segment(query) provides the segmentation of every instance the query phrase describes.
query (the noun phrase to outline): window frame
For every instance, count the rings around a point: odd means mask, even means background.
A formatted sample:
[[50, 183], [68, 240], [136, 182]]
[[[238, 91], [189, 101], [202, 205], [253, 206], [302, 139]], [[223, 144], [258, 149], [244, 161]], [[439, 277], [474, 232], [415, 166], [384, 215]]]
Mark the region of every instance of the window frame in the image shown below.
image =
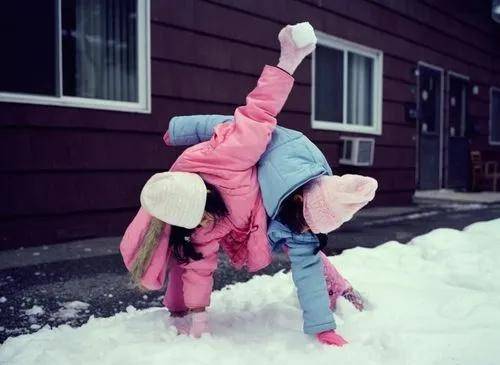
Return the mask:
[[137, 59], [138, 75], [138, 102], [132, 102], [121, 101], [68, 96], [63, 95], [62, 80], [63, 75], [62, 64], [61, 5], [62, 0], [58, 0], [56, 5], [57, 11], [56, 20], [58, 24], [56, 32], [56, 41], [57, 47], [56, 64], [53, 66], [57, 68], [56, 80], [58, 96], [41, 95], [22, 93], [0, 92], [0, 102], [20, 103], [94, 109], [126, 112], [147, 113], [151, 113], [151, 93], [150, 30], [150, 0], [137, 0], [137, 42], [138, 55]]
[[[496, 92], [498, 93], [500, 98], [500, 87], [491, 86], [490, 89], [490, 96], [489, 117], [489, 144], [495, 146], [500, 146], [500, 140], [493, 140], [493, 136], [492, 132], [493, 126], [493, 93]], [[500, 128], [500, 126], [497, 127]], [[500, 115], [499, 118], [500, 120]]]
[[[313, 129], [360, 133], [365, 134], [382, 135], [382, 102], [383, 88], [383, 51], [348, 41], [322, 32], [315, 31], [318, 40], [317, 44], [323, 46], [343, 51], [343, 68], [344, 72], [343, 83], [343, 118], [342, 122], [336, 122], [320, 120], [315, 120], [315, 97], [316, 51], [312, 53], [311, 70], [311, 126]], [[346, 123], [347, 108], [347, 100], [346, 96], [348, 78], [347, 75], [348, 51], [357, 54], [373, 59], [373, 89], [372, 104], [373, 126], [365, 126]]]

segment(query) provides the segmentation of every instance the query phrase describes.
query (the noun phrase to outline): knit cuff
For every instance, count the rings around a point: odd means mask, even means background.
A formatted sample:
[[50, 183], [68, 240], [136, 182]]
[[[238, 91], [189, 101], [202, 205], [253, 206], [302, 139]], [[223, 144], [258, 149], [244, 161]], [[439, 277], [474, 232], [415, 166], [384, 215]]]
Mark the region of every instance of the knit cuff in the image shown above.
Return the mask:
[[335, 322], [332, 316], [332, 321], [330, 322], [325, 323], [317, 325], [309, 326], [304, 325], [303, 329], [304, 333], [314, 335], [312, 334], [317, 334], [325, 331], [334, 330], [336, 329], [336, 325]]

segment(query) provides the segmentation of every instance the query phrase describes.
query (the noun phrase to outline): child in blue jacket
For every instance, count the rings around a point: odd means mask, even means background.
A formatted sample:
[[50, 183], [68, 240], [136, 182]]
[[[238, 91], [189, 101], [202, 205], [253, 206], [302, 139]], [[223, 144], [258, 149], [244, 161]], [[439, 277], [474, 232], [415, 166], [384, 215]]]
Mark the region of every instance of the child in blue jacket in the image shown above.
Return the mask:
[[[332, 313], [336, 300], [341, 294], [360, 310], [364, 307], [361, 298], [355, 291], [350, 284], [339, 274], [320, 250], [328, 242], [325, 233], [329, 233], [351, 218], [354, 213], [373, 199], [377, 185], [375, 179], [354, 175], [332, 176], [332, 171], [323, 154], [307, 137], [297, 131], [281, 127], [277, 127], [265, 153], [261, 157], [258, 166], [259, 182], [266, 211], [271, 220], [268, 227], [268, 235], [270, 244], [274, 251], [284, 250], [290, 258], [292, 275], [297, 291], [304, 318], [304, 333], [313, 334], [323, 343], [340, 346], [347, 342], [335, 332], [336, 327]], [[217, 125], [224, 122], [231, 122], [233, 116], [215, 115], [176, 116], [170, 120], [168, 145], [191, 145], [209, 139]]]

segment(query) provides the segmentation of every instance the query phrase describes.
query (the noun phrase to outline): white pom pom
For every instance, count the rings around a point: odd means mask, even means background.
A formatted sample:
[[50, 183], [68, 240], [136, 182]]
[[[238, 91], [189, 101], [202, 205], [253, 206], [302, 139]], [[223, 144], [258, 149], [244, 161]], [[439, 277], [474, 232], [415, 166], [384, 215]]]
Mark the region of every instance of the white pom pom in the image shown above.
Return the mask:
[[302, 22], [304, 23], [299, 23], [293, 26], [292, 27], [292, 37], [294, 42], [299, 49], [310, 44], [316, 44], [317, 40], [313, 28], [309, 22]]

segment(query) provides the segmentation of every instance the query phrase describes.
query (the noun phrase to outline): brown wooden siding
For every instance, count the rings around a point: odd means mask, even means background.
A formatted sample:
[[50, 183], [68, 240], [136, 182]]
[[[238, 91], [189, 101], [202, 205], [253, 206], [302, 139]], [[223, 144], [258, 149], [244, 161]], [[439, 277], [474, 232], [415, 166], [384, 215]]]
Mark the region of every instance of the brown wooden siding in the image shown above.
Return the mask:
[[312, 130], [310, 126], [310, 108], [311, 62], [308, 57], [295, 74], [296, 85], [279, 119], [281, 125], [303, 131], [321, 148], [337, 173], [359, 173], [373, 176], [380, 181], [380, 191], [374, 204], [408, 204], [415, 188], [416, 149], [415, 144], [416, 124], [405, 120], [404, 104], [415, 101], [415, 76], [413, 71], [419, 60], [469, 76], [472, 85], [478, 85], [481, 93], [470, 98], [470, 111], [477, 133], [472, 146], [482, 150], [488, 159], [500, 159], [500, 147], [488, 146], [489, 86], [500, 86], [500, 31], [485, 20], [477, 22], [477, 16], [453, 11], [461, 6], [455, 1], [354, 0], [350, 1], [292, 0], [255, 1], [251, 0], [151, 0], [151, 25], [152, 114], [142, 114], [48, 106], [0, 103], [0, 190], [3, 203], [0, 208], [0, 248], [16, 247], [22, 244], [49, 243], [79, 238], [121, 234], [139, 205], [138, 196], [141, 186], [152, 173], [168, 168], [181, 150], [164, 148], [161, 137], [173, 115], [205, 113], [231, 114], [254, 85], [264, 64], [277, 62], [279, 47], [276, 35], [284, 24], [308, 20], [320, 31], [384, 51], [383, 88], [383, 135], [376, 137], [374, 167], [358, 168], [337, 165], [340, 152], [339, 132]]

